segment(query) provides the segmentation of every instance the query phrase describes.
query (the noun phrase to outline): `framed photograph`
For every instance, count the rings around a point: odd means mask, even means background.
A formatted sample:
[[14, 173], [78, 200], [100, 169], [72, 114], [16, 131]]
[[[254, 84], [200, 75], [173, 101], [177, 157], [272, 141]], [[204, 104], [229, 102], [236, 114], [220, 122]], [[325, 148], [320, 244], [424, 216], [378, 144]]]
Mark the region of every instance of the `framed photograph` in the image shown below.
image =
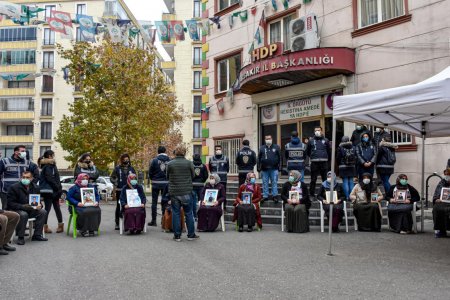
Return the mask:
[[213, 206], [216, 201], [217, 203], [218, 191], [217, 189], [206, 189], [204, 196], [204, 197], [203, 201], [206, 206]]
[[126, 192], [127, 201], [127, 205], [131, 208], [136, 207], [140, 207], [142, 203], [137, 190], [135, 189], [127, 189]]
[[94, 206], [95, 202], [96, 204], [95, 192], [94, 188], [82, 188], [80, 189], [81, 195], [81, 200], [84, 206]]
[[441, 194], [440, 199], [441, 201], [446, 203], [450, 203], [450, 188], [442, 188], [441, 190]]
[[371, 193], [371, 202], [378, 202], [378, 197], [379, 197], [378, 193]]
[[299, 204], [301, 199], [300, 195], [298, 191], [289, 191], [289, 198], [293, 204]]
[[251, 204], [252, 202], [252, 197], [253, 193], [249, 192], [243, 192], [242, 194], [242, 198], [243, 204]]
[[394, 198], [397, 203], [405, 203], [405, 202], [407, 199], [407, 190], [396, 190], [395, 196]]
[[36, 208], [40, 203], [40, 195], [38, 194], [30, 194], [29, 197], [29, 205], [33, 207], [34, 208]]
[[[335, 204], [338, 202], [338, 198], [337, 191], [333, 191], [333, 197], [332, 201], [334, 205]], [[325, 191], [326, 197], [326, 204], [330, 204], [331, 200], [330, 197], [330, 193], [329, 191]]]

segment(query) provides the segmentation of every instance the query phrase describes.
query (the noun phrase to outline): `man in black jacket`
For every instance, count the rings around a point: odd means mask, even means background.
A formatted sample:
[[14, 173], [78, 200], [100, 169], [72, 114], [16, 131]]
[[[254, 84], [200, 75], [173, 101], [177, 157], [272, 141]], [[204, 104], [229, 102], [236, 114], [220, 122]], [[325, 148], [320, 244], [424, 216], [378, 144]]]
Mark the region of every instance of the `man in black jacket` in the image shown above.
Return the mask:
[[278, 187], [278, 176], [281, 171], [282, 161], [281, 151], [279, 146], [273, 143], [272, 136], [268, 134], [265, 138], [265, 145], [261, 145], [258, 155], [258, 159], [257, 170], [261, 173], [263, 182], [263, 198], [261, 202], [263, 202], [267, 200], [269, 196], [269, 179], [272, 187], [272, 194], [274, 202], [279, 202]]
[[252, 150], [250, 149], [248, 140], [243, 140], [242, 145], [243, 143], [243, 146], [241, 150], [237, 153], [236, 158], [236, 165], [238, 166], [238, 170], [239, 186], [243, 184], [245, 181], [248, 173], [253, 171], [256, 164], [256, 153]]
[[47, 239], [42, 236], [43, 227], [47, 213], [40, 204], [34, 209], [29, 203], [29, 194], [40, 194], [39, 187], [33, 183], [33, 175], [29, 170], [22, 173], [20, 182], [13, 184], [8, 191], [7, 196], [8, 205], [9, 209], [19, 214], [20, 220], [17, 226], [16, 230], [18, 237], [17, 245], [22, 245], [26, 244], [24, 238], [26, 226], [29, 218], [36, 218], [34, 226], [34, 233], [32, 237], [32, 241], [47, 241]]
[[[166, 153], [166, 148], [163, 146], [158, 146], [158, 155], [151, 161], [149, 169], [149, 178], [152, 182], [152, 217], [151, 222], [148, 223], [149, 226], [156, 226], [157, 208], [158, 198], [160, 194], [162, 195], [163, 192], [168, 183], [166, 175], [166, 167], [170, 160], [169, 156]], [[162, 210], [162, 215], [164, 212]]]
[[318, 126], [314, 130], [314, 137], [311, 137], [308, 143], [306, 151], [310, 159], [311, 165], [311, 173], [310, 192], [310, 196], [314, 197], [317, 178], [320, 173], [323, 182], [327, 181], [327, 173], [329, 170], [329, 163], [331, 156], [331, 146], [329, 140], [324, 137], [322, 131], [322, 127]]
[[194, 204], [193, 211], [195, 219], [196, 217], [197, 219], [197, 203], [198, 201], [202, 201], [204, 199], [200, 199], [201, 191], [202, 191], [206, 181], [208, 178], [208, 171], [206, 165], [202, 163], [201, 156], [198, 154], [193, 155], [194, 173], [195, 175], [192, 181], [193, 183], [193, 191], [196, 198], [193, 204]]
[[351, 138], [351, 142], [353, 143], [353, 147], [354, 146], [358, 145], [361, 141], [362, 134], [367, 133], [370, 135], [371, 135], [369, 130], [365, 125], [361, 124], [357, 124], [356, 127], [356, 128], [353, 132]]
[[209, 169], [210, 173], [217, 173], [221, 179], [221, 183], [224, 187], [226, 192], [227, 179], [227, 175], [229, 171], [229, 158], [223, 154], [222, 146], [220, 145], [215, 145], [214, 150], [215, 148], [215, 155], [210, 158], [209, 163]]

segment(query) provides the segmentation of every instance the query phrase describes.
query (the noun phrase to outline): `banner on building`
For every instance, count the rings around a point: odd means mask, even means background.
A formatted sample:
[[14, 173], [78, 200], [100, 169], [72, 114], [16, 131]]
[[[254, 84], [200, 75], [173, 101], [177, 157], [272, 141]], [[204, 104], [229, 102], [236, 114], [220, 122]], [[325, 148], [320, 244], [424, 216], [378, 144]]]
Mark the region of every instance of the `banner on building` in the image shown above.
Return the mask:
[[186, 23], [189, 35], [192, 40], [197, 41], [200, 39], [198, 31], [197, 21], [195, 20], [187, 20], [185, 21]]
[[78, 24], [79, 22], [80, 28], [80, 33], [82, 36], [84, 41], [93, 42], [95, 42], [96, 24], [94, 24], [92, 16], [77, 14], [76, 17]]
[[319, 96], [312, 97], [294, 100], [288, 101], [289, 102], [280, 103], [280, 121], [296, 119], [305, 117], [318, 116], [322, 115], [322, 98], [323, 97]]
[[185, 40], [184, 30], [183, 23], [182, 21], [171, 21], [171, 26], [176, 40], [181, 41]]
[[171, 37], [170, 36], [170, 29], [166, 21], [155, 21], [155, 23], [158, 35], [161, 42], [170, 42]]

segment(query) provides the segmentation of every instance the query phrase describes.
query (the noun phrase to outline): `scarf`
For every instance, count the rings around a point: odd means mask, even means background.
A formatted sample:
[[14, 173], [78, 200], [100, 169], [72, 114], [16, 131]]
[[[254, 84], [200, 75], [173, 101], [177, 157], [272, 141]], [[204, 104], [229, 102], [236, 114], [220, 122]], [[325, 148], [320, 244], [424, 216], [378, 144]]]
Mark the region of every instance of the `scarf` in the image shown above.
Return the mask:
[[251, 177], [250, 176], [255, 174], [251, 172], [249, 172], [246, 177], [246, 189], [247, 191], [251, 191], [253, 194], [255, 187], [254, 189], [254, 184], [251, 184], [250, 181]]
[[77, 185], [81, 187], [82, 187], [82, 184], [81, 183], [84, 177], [87, 176], [89, 180], [89, 175], [85, 173], [80, 173], [77, 177], [75, 183]]
[[[333, 176], [334, 185], [334, 189], [335, 189], [337, 185], [336, 174], [335, 174], [330, 171], [330, 172], [327, 173], [327, 177]], [[323, 182], [322, 185], [325, 189], [330, 190], [331, 188], [331, 184], [327, 180]]]

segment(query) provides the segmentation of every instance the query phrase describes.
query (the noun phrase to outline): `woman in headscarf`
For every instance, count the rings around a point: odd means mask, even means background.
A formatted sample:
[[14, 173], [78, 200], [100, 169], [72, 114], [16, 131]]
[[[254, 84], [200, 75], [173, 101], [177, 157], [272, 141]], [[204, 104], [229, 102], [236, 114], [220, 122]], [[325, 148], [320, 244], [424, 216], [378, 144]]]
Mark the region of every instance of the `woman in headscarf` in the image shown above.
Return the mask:
[[[122, 189], [120, 196], [120, 206], [121, 204], [124, 220], [124, 227], [125, 233], [127, 230], [131, 234], [140, 234], [144, 228], [145, 224], [146, 213], [145, 209], [146, 197], [142, 186], [138, 184], [137, 175], [132, 173], [127, 176], [127, 183]], [[135, 203], [132, 207], [128, 202], [127, 191], [130, 190], [136, 190], [138, 195], [140, 199], [140, 205], [137, 207]]]
[[[288, 181], [284, 183], [282, 187], [281, 198], [283, 202], [286, 215], [286, 226], [288, 232], [303, 233], [309, 231], [309, 222], [308, 218], [309, 214], [309, 209], [311, 206], [307, 185], [301, 181], [301, 173], [295, 170], [289, 171], [289, 177]], [[298, 199], [291, 199], [289, 195], [289, 191], [294, 191], [298, 192]]]
[[[334, 186], [333, 190], [337, 193], [337, 204], [333, 205], [333, 209], [332, 232], [339, 232], [339, 225], [342, 221], [343, 211], [343, 205], [342, 201], [346, 201], [346, 197], [343, 189], [342, 184], [338, 183], [337, 180], [336, 175], [331, 172], [327, 172], [327, 181], [323, 182], [317, 197], [317, 199], [323, 203], [323, 208], [328, 219], [329, 219], [329, 212], [330, 206], [328, 202], [326, 197], [330, 190], [331, 186], [331, 182], [332, 176], [334, 181]], [[333, 201], [333, 197], [328, 197], [329, 201]]]
[[[438, 238], [447, 237], [447, 231], [449, 224], [448, 220], [450, 215], [450, 203], [448, 202], [448, 197], [448, 193], [444, 193], [450, 188], [450, 168], [447, 168], [444, 172], [444, 176], [437, 186], [434, 193], [433, 198], [433, 219], [434, 223], [435, 237]], [[446, 202], [442, 202], [446, 200], [447, 200]]]
[[[224, 186], [220, 182], [220, 176], [216, 173], [212, 173], [209, 177], [208, 181], [205, 185], [201, 193], [200, 200], [200, 206], [197, 215], [198, 219], [197, 228], [200, 231], [209, 231], [211, 232], [216, 230], [223, 212], [222, 209], [222, 204], [226, 199], [226, 194]], [[207, 189], [217, 190], [217, 199], [211, 206], [207, 206], [204, 201], [205, 194]]]
[[388, 215], [390, 228], [395, 232], [403, 234], [410, 233], [412, 229], [413, 223], [411, 212], [413, 208], [413, 203], [419, 201], [420, 197], [418, 192], [415, 188], [408, 184], [408, 178], [406, 174], [401, 174], [397, 177], [396, 184], [391, 187], [386, 196], [389, 201], [388, 210]]
[[[250, 232], [252, 231], [256, 221], [258, 227], [262, 229], [262, 220], [260, 212], [259, 203], [262, 199], [261, 188], [260, 186], [256, 184], [256, 175], [252, 172], [247, 174], [245, 183], [240, 186], [237, 197], [233, 205], [235, 207], [234, 211], [233, 222], [237, 221], [238, 228], [239, 232], [242, 232], [245, 225], [247, 225], [247, 231]], [[247, 192], [252, 194], [251, 200], [251, 204], [244, 204], [243, 199], [243, 192]]]
[[[89, 174], [82, 173], [78, 175], [74, 185], [69, 190], [67, 194], [67, 200], [74, 206], [76, 210], [78, 215], [77, 220], [77, 228], [81, 233], [82, 237], [90, 236], [94, 236], [94, 232], [98, 231], [101, 220], [101, 211], [99, 205], [100, 196], [98, 192], [97, 188], [89, 183]], [[81, 188], [94, 188], [95, 194], [95, 201], [93, 206], [86, 206], [82, 203], [81, 194]], [[71, 214], [71, 207], [69, 207], [69, 211]]]
[[353, 213], [357, 222], [359, 231], [381, 231], [381, 212], [380, 201], [383, 200], [383, 195], [377, 186], [373, 181], [371, 173], [362, 173], [362, 180], [357, 184], [355, 186], [350, 195], [350, 199], [353, 204]]

